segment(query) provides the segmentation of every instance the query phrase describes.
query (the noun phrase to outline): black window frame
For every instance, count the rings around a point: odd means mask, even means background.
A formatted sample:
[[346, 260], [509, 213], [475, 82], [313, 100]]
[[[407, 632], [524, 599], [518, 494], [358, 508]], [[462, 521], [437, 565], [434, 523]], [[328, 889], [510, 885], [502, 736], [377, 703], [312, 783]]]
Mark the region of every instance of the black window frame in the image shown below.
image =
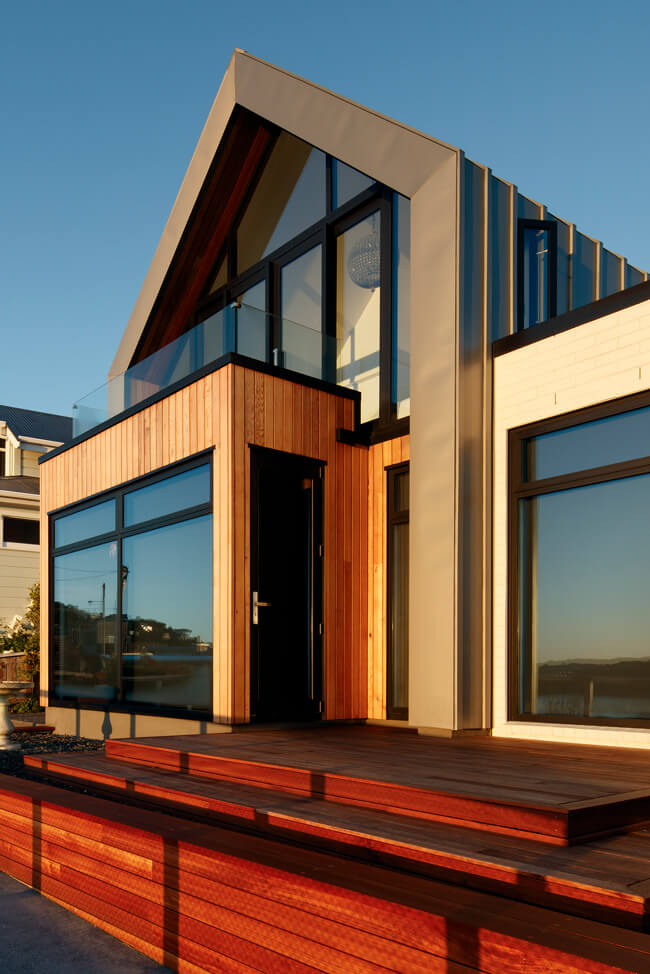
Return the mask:
[[548, 258], [547, 303], [548, 313], [546, 321], [556, 317], [557, 311], [557, 223], [552, 220], [537, 220], [521, 218], [517, 220], [517, 330], [521, 332], [545, 323], [541, 321], [527, 327], [524, 321], [525, 304], [524, 299], [524, 246], [525, 234], [527, 230], [547, 231], [548, 235]]
[[392, 672], [393, 654], [391, 596], [391, 588], [393, 576], [393, 565], [394, 555], [392, 539], [392, 529], [394, 525], [405, 523], [410, 526], [410, 495], [407, 509], [396, 510], [395, 500], [397, 495], [396, 488], [397, 477], [405, 473], [410, 474], [410, 461], [406, 461], [391, 465], [385, 468], [387, 483], [386, 489], [387, 505], [387, 555], [385, 597], [386, 611], [386, 711], [388, 719], [395, 720], [408, 721], [408, 707], [401, 707], [395, 706], [392, 697], [392, 682], [389, 676]]
[[508, 593], [507, 606], [507, 721], [546, 724], [568, 724], [589, 726], [650, 728], [650, 719], [628, 719], [609, 717], [572, 716], [563, 714], [535, 714], [520, 710], [519, 689], [521, 664], [519, 654], [519, 500], [568, 489], [604, 483], [650, 473], [650, 455], [537, 480], [525, 480], [523, 459], [526, 441], [534, 437], [650, 406], [650, 390], [587, 407], [510, 430], [508, 434], [508, 531], [507, 551], [508, 555], [507, 578]]
[[[48, 605], [49, 609], [48, 640], [48, 705], [63, 708], [97, 710], [108, 712], [177, 717], [200, 720], [212, 720], [214, 704], [214, 688], [211, 680], [209, 709], [190, 708], [125, 701], [122, 667], [125, 633], [122, 605], [123, 595], [120, 580], [122, 569], [122, 545], [123, 539], [209, 514], [214, 516], [213, 448], [158, 468], [155, 472], [123, 482], [115, 487], [95, 494], [81, 502], [57, 509], [48, 514]], [[114, 700], [99, 700], [85, 697], [57, 696], [54, 691], [54, 560], [61, 555], [98, 546], [113, 541], [117, 543], [117, 581], [116, 634], [119, 696]], [[125, 527], [123, 521], [123, 497], [130, 492], [171, 478], [186, 471], [201, 466], [208, 466], [210, 492], [208, 502]], [[56, 520], [115, 498], [116, 521], [114, 530], [90, 537], [71, 544], [55, 547], [54, 541]], [[214, 674], [214, 645], [211, 668]]]
[[[281, 267], [321, 243], [323, 264], [322, 285], [323, 380], [336, 384], [336, 236], [375, 210], [380, 209], [381, 237], [380, 269], [381, 281], [379, 366], [380, 372], [379, 417], [360, 425], [361, 439], [384, 439], [397, 432], [408, 432], [409, 417], [397, 418], [397, 403], [393, 401], [393, 332], [397, 323], [393, 321], [393, 211], [395, 191], [377, 181], [334, 211], [332, 204], [332, 165], [335, 157], [326, 154], [326, 215], [254, 265], [237, 275], [236, 248], [237, 230], [261, 177], [273, 147], [273, 142], [261, 162], [255, 178], [230, 229], [209, 276], [211, 282], [223, 259], [227, 257], [228, 283], [220, 289], [200, 299], [187, 327], [192, 328], [234, 301], [238, 293], [264, 279], [267, 283], [266, 301], [267, 323], [267, 364], [281, 367], [280, 276]], [[274, 362], [274, 349], [279, 349], [279, 354]]]

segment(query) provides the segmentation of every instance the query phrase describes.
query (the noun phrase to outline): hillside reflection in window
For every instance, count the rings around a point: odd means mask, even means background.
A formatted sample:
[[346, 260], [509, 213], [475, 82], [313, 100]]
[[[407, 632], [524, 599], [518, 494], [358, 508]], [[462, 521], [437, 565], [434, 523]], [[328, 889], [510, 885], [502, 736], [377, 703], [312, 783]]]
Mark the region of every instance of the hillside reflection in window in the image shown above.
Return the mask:
[[53, 617], [54, 647], [54, 689], [56, 697], [77, 699], [114, 700], [118, 694], [118, 675], [116, 629], [117, 611], [117, 543], [115, 541], [58, 556], [54, 560], [54, 594]]
[[209, 710], [211, 705], [212, 645], [212, 556], [211, 515], [188, 520], [126, 538], [123, 542], [122, 567], [123, 589], [122, 602], [126, 633], [122, 663], [124, 700], [171, 706], [181, 703], [189, 709]]
[[576, 718], [650, 719], [650, 600], [648, 596], [648, 552], [650, 548], [650, 473], [519, 499], [519, 576], [518, 583], [519, 647], [519, 710], [522, 715], [553, 715]]

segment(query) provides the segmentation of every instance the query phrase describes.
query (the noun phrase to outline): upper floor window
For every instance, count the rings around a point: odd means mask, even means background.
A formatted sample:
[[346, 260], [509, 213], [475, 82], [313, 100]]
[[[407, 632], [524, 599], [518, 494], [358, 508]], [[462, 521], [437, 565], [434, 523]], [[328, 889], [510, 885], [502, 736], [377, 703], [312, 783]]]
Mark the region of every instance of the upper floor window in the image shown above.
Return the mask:
[[520, 219], [518, 226], [518, 326], [520, 330], [533, 326], [555, 316], [557, 299], [557, 233], [556, 224], [552, 221]]
[[0, 477], [6, 476], [6, 445], [7, 441], [5, 437], [0, 437]]
[[317, 378], [333, 381], [361, 392], [361, 420], [388, 423], [409, 413], [410, 201], [378, 183], [372, 178], [286, 132], [280, 132], [260, 169], [255, 182], [223, 246], [194, 317], [202, 350], [215, 344], [214, 359], [228, 350]]

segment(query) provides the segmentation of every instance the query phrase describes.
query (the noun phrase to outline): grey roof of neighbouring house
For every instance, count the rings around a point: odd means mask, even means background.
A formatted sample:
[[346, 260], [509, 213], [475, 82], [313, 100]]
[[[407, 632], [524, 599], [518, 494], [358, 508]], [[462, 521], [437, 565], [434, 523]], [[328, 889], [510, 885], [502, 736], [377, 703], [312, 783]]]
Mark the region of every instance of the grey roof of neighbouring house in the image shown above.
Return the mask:
[[0, 478], [0, 492], [13, 492], [38, 495], [40, 490], [38, 477], [26, 476], [5, 476]]
[[63, 443], [72, 438], [72, 418], [70, 417], [19, 408], [10, 406], [0, 405], [0, 421], [6, 422], [12, 433], [17, 437], [25, 437]]

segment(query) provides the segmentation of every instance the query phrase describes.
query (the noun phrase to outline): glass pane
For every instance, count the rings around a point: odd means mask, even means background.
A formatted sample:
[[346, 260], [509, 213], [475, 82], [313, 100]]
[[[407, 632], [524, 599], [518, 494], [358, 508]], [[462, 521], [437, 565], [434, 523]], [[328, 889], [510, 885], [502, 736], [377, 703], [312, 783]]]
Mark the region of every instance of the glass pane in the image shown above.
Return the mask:
[[337, 299], [336, 312], [337, 334], [337, 384], [361, 391], [361, 422], [377, 418], [379, 413], [380, 291], [380, 215], [378, 211], [359, 222], [338, 237], [337, 242]]
[[643, 282], [645, 278], [643, 272], [628, 263], [625, 270], [625, 287], [629, 287]]
[[535, 203], [521, 194], [517, 194], [517, 215], [518, 219], [536, 220], [540, 219], [540, 207]]
[[490, 313], [491, 317], [490, 335], [493, 341], [509, 333], [510, 260], [510, 230], [509, 187], [494, 176], [490, 176], [489, 186], [491, 219], [489, 226], [490, 241], [488, 251], [491, 264], [488, 280], [491, 293]]
[[410, 415], [410, 200], [398, 194], [394, 194], [393, 201], [393, 400], [396, 404], [397, 418]]
[[244, 292], [236, 298], [236, 304], [242, 306], [237, 309], [235, 329], [236, 333], [235, 350], [240, 354], [262, 361], [267, 361], [267, 317], [265, 312], [266, 306], [266, 281], [261, 281]]
[[556, 310], [558, 316], [569, 310], [570, 267], [569, 240], [569, 225], [548, 213], [547, 219], [555, 221], [557, 240], [557, 277]]
[[338, 160], [332, 159], [332, 193], [333, 209], [338, 208], [362, 192], [374, 185], [374, 180], [355, 169]]
[[391, 623], [390, 642], [391, 646], [390, 659], [390, 689], [389, 698], [393, 707], [406, 709], [408, 705], [408, 599], [409, 577], [408, 571], [409, 549], [409, 523], [393, 524], [391, 532], [391, 550], [390, 603]]
[[574, 235], [574, 244], [572, 290], [572, 308], [578, 308], [595, 300], [595, 273], [596, 251], [595, 242], [577, 231]]
[[210, 294], [214, 293], [222, 287], [226, 285], [228, 277], [227, 270], [227, 255], [222, 259], [207, 292]]
[[523, 266], [522, 282], [523, 290], [523, 318], [522, 327], [527, 328], [548, 319], [549, 232], [545, 229], [525, 228], [523, 236], [523, 252], [522, 256]]
[[61, 547], [110, 532], [115, 530], [115, 500], [110, 500], [63, 517], [57, 518], [55, 522], [54, 533], [55, 547]]
[[4, 543], [17, 543], [39, 545], [40, 529], [39, 521], [30, 519], [20, 518], [4, 517], [3, 522], [3, 539]]
[[123, 542], [123, 611], [126, 629], [125, 651], [122, 660], [125, 699], [129, 701], [210, 711], [212, 699], [212, 516], [207, 515], [126, 538]]
[[523, 445], [524, 480], [537, 480], [639, 458], [650, 456], [650, 407], [644, 407], [636, 410], [618, 414], [535, 437], [525, 441]]
[[407, 470], [403, 473], [395, 474], [393, 484], [394, 508], [395, 513], [403, 512], [409, 510], [409, 474]]
[[126, 527], [199, 505], [210, 503], [210, 465], [206, 464], [191, 469], [166, 479], [130, 492], [124, 495], [124, 523]]
[[319, 245], [281, 268], [281, 304], [283, 356], [284, 367], [318, 378], [322, 378], [322, 247]]
[[117, 607], [117, 541], [58, 556], [53, 560], [54, 592], [53, 617], [54, 651], [54, 692], [57, 697], [85, 698], [112, 700], [118, 696], [117, 642], [116, 637]]
[[648, 597], [648, 551], [650, 547], [650, 474], [548, 494], [520, 501], [519, 644], [519, 702], [522, 713], [611, 718], [650, 718], [650, 601]]
[[600, 276], [601, 292], [601, 298], [620, 291], [621, 259], [607, 250], [606, 248], [601, 248], [601, 272]]
[[241, 273], [324, 217], [326, 213], [326, 158], [324, 153], [284, 131], [279, 137], [268, 161], [237, 231], [237, 272]]

